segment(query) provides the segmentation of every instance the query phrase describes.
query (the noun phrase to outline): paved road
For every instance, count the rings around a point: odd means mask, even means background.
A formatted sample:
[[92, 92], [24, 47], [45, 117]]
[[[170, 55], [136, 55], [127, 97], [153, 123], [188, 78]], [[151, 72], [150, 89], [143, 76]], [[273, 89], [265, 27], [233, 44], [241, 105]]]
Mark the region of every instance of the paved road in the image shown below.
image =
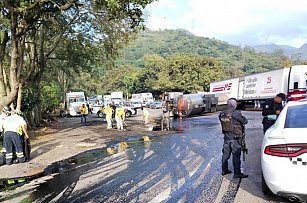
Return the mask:
[[[223, 138], [220, 132], [220, 125], [217, 118], [217, 114], [174, 121], [174, 126], [178, 131], [169, 135], [157, 137], [149, 143], [132, 143], [128, 149], [109, 157], [103, 152], [94, 152], [90, 155], [85, 155], [68, 163], [60, 163], [57, 167], [62, 175], [56, 175], [49, 180], [41, 179], [26, 185], [20, 190], [18, 198], [39, 202], [159, 202], [285, 202], [285, 200], [274, 197], [266, 197], [262, 195], [261, 190], [260, 149], [262, 135], [261, 116], [259, 112], [243, 112], [250, 119], [247, 128], [247, 143], [249, 150], [247, 161], [243, 164], [244, 172], [251, 176], [247, 179], [233, 179], [231, 175], [221, 177], [221, 149]], [[14, 201], [9, 197], [7, 200]]]

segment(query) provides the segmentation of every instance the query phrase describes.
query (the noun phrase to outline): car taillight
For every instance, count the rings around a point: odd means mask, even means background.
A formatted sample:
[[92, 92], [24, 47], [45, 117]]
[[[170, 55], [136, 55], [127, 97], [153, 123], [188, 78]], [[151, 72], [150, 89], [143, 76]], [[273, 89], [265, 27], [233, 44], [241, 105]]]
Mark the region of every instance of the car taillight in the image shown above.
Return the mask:
[[306, 95], [306, 90], [292, 90], [294, 91], [290, 91], [288, 94], [288, 101], [296, 101], [298, 100], [305, 99], [307, 94]]
[[282, 157], [296, 157], [304, 153], [307, 153], [307, 143], [305, 144], [288, 144], [272, 145], [266, 146], [264, 152], [268, 155]]

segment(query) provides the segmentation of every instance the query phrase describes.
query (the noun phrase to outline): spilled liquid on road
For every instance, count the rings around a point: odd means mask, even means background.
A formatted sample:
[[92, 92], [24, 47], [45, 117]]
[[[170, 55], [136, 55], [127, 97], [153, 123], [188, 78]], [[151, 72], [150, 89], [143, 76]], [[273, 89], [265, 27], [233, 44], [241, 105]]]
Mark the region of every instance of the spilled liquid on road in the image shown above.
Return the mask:
[[[189, 197], [190, 201], [195, 201], [201, 198], [207, 201], [212, 201], [218, 192], [222, 179], [220, 175], [220, 161], [219, 161], [222, 138], [217, 134], [215, 129], [207, 130], [209, 126], [217, 126], [217, 122], [209, 122], [200, 118], [186, 119], [178, 119], [173, 124], [174, 134], [163, 136], [149, 136], [149, 142], [147, 137], [132, 137], [118, 143], [111, 143], [107, 148], [89, 151], [64, 161], [58, 162], [50, 166], [46, 169], [45, 174], [55, 174], [52, 178], [35, 184], [32, 182], [28, 184], [31, 189], [26, 189], [18, 193], [19, 197], [27, 201], [46, 202], [54, 201], [59, 202], [80, 202], [89, 201], [93, 198], [98, 201], [103, 202], [128, 202], [138, 200], [144, 202], [166, 200], [178, 201]], [[0, 197], [0, 201], [8, 200], [12, 200], [16, 197], [9, 196], [5, 197]]]

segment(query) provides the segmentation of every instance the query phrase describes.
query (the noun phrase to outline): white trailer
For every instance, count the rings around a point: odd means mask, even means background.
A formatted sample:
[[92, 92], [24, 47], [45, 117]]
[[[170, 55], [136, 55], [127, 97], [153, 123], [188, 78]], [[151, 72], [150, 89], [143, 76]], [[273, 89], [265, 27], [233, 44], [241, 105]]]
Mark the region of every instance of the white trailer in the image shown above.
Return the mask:
[[221, 81], [213, 82], [210, 85], [210, 92], [215, 94], [218, 98], [218, 105], [226, 105], [228, 98], [235, 98], [239, 101], [244, 104], [253, 104], [255, 108], [259, 108], [262, 101], [269, 99], [274, 98], [276, 94], [281, 93], [286, 94], [288, 100], [296, 100], [306, 98], [307, 80], [307, 65], [302, 65], [296, 66], [282, 68], [269, 71], [261, 73], [253, 74], [245, 76]]

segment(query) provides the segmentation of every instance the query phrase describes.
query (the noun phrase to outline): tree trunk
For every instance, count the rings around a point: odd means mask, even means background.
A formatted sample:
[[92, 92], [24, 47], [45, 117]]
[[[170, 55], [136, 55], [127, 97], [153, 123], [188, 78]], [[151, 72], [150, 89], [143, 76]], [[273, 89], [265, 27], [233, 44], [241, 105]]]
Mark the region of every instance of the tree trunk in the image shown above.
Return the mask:
[[16, 110], [19, 110], [19, 112], [21, 108], [22, 94], [22, 86], [23, 85], [19, 84], [19, 87], [17, 101], [17, 105]]
[[18, 64], [18, 45], [17, 26], [17, 14], [16, 12], [11, 10], [11, 64], [9, 74], [9, 83], [10, 85], [9, 92], [7, 95], [7, 96], [1, 98], [3, 104], [8, 105], [9, 105], [17, 98], [18, 88], [17, 74]]
[[6, 48], [7, 44], [9, 40], [8, 32], [7, 31], [3, 31], [1, 35], [2, 35], [2, 39], [0, 39], [0, 97], [3, 97], [7, 95], [6, 92], [6, 88], [4, 78], [3, 71], [4, 73], [5, 68], [3, 63], [5, 58]]

